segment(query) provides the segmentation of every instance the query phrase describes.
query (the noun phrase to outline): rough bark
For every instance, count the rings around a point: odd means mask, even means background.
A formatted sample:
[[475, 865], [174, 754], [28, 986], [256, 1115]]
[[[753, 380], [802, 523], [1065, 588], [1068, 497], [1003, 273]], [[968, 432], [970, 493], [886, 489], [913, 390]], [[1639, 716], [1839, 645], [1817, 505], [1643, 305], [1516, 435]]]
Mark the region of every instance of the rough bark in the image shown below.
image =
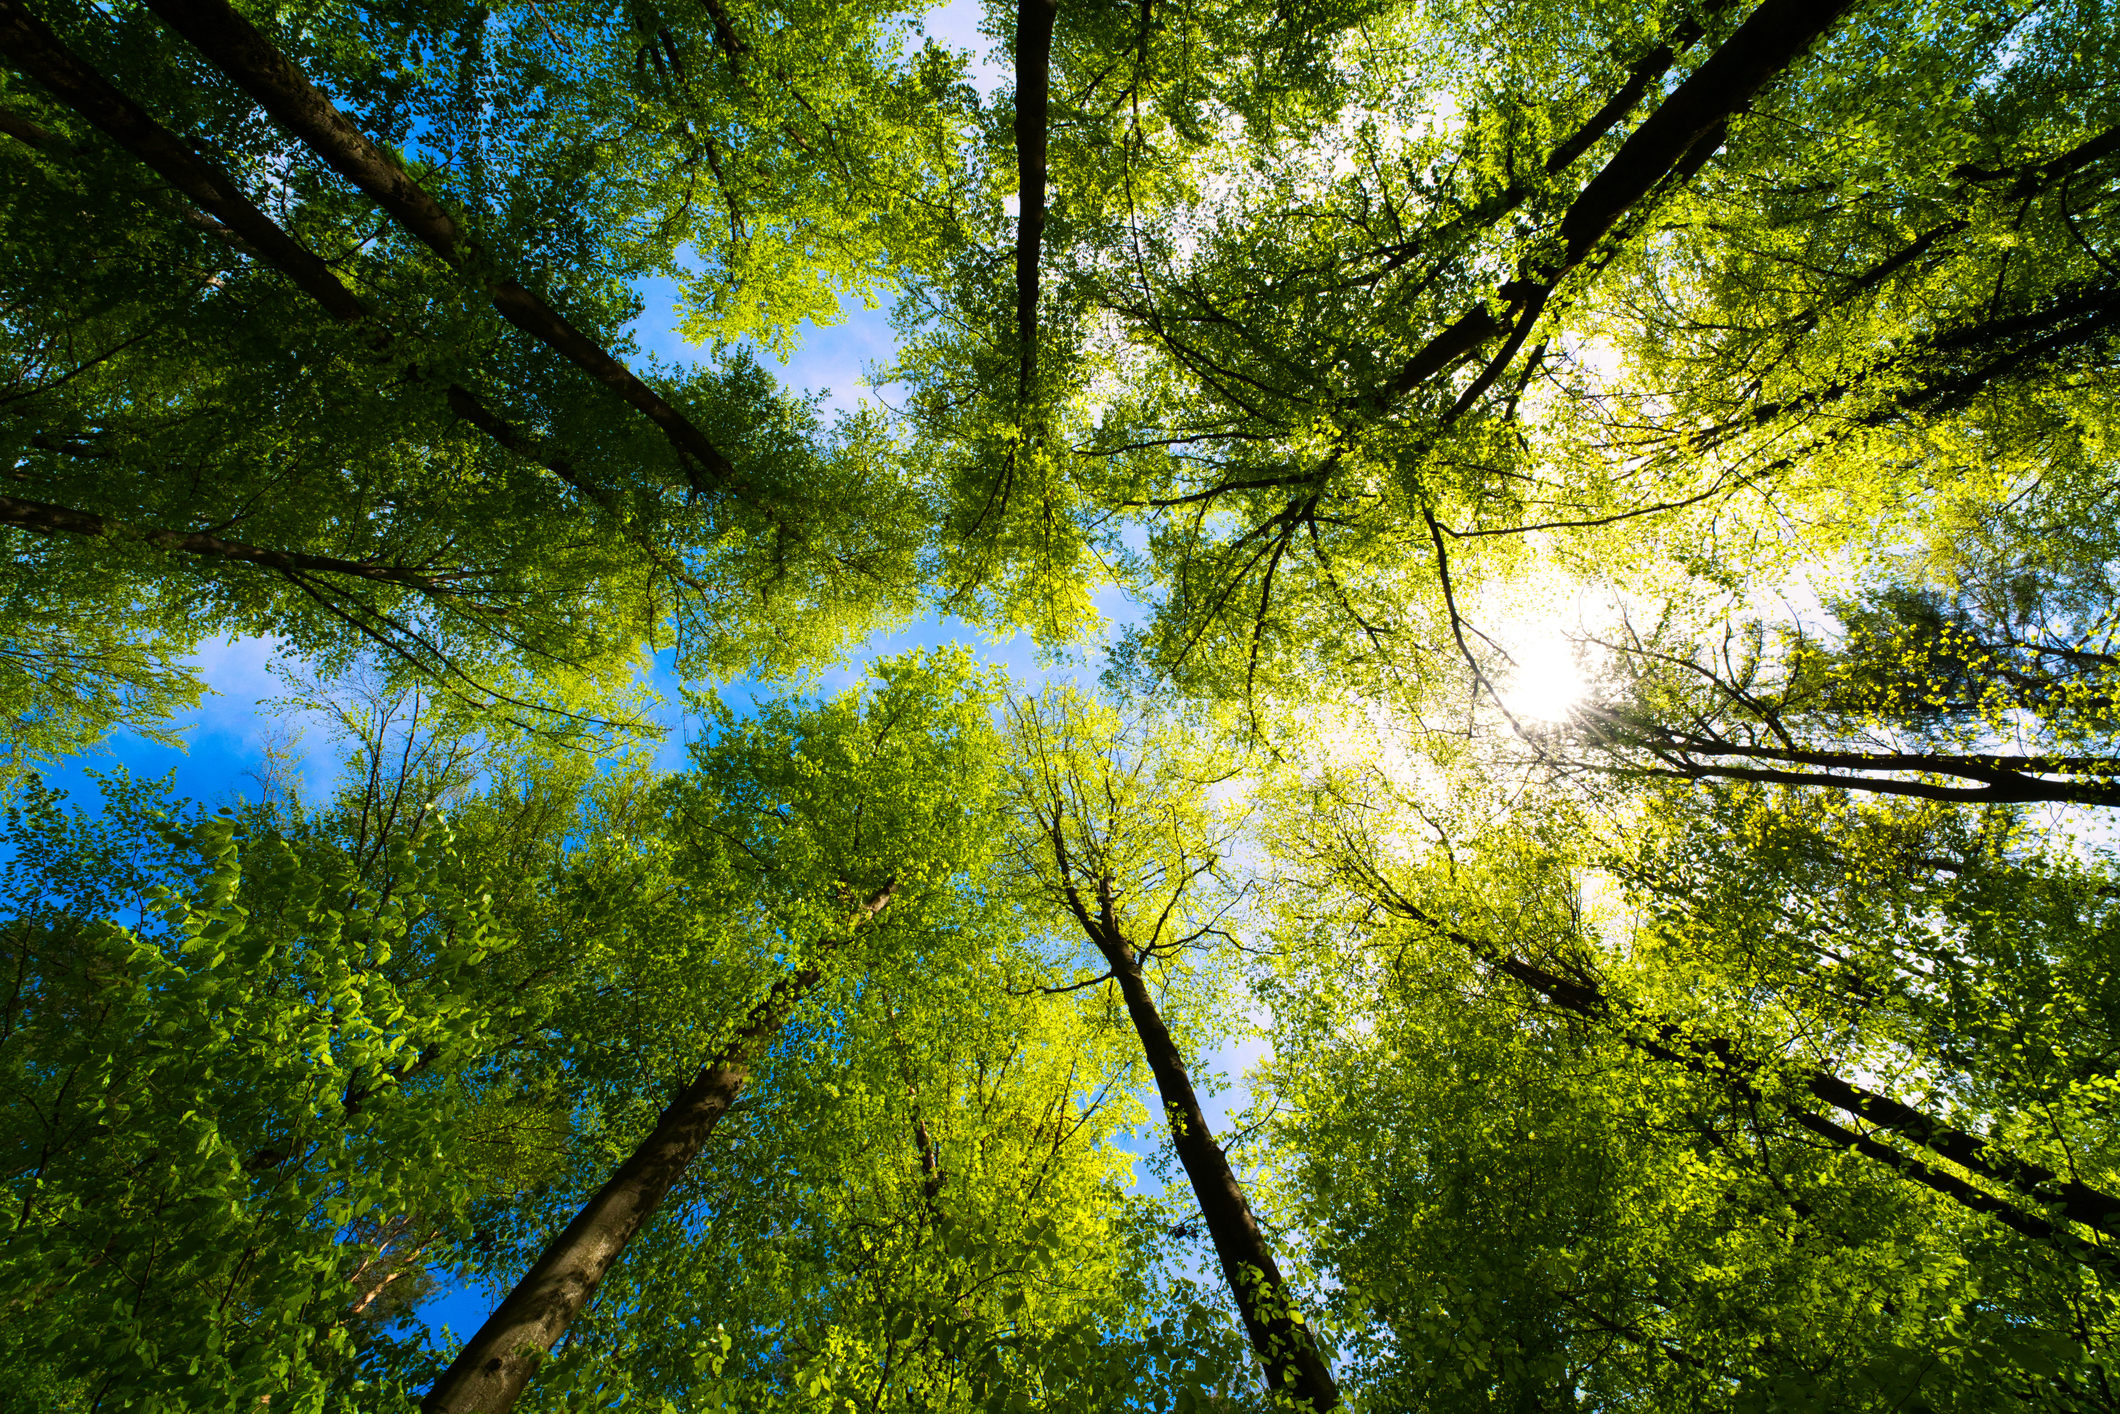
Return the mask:
[[1121, 939], [1100, 946], [1112, 968], [1156, 1083], [1175, 1148], [1194, 1192], [1229, 1287], [1237, 1302], [1250, 1343], [1265, 1367], [1270, 1385], [1319, 1414], [1339, 1407], [1339, 1391], [1306, 1326], [1296, 1316], [1292, 1294], [1255, 1219], [1241, 1185], [1211, 1131], [1178, 1048], [1161, 1019], [1131, 950]]
[[276, 122], [377, 203], [387, 215], [451, 266], [476, 276], [497, 313], [599, 381], [655, 424], [675, 449], [698, 490], [700, 477], [728, 487], [737, 481], [734, 466], [697, 426], [650, 389], [598, 343], [518, 282], [477, 270], [477, 251], [450, 213], [391, 156], [371, 141], [298, 71], [297, 67], [260, 31], [222, 0], [149, 0], [152, 10], [257, 101]]
[[1158, 1088], [1175, 1149], [1194, 1192], [1230, 1290], [1237, 1303], [1250, 1344], [1263, 1365], [1270, 1386], [1316, 1414], [1325, 1414], [1341, 1405], [1337, 1384], [1299, 1313], [1290, 1290], [1255, 1219], [1241, 1184], [1208, 1125], [1180, 1051], [1162, 1020], [1139, 967], [1140, 954], [1119, 928], [1107, 879], [1099, 885], [1097, 907], [1089, 907], [1074, 884], [1069, 854], [1059, 821], [1048, 818], [1045, 825], [1070, 910], [1106, 960], [1117, 981]]
[[1028, 398], [1035, 373], [1037, 345], [1037, 310], [1047, 185], [1047, 138], [1052, 34], [1057, 12], [1057, 0], [1019, 0], [1016, 46], [1016, 104], [1015, 129], [1019, 183], [1019, 210], [1016, 256], [1017, 327], [1019, 346], [1019, 398]]
[[1662, 103], [1647, 116], [1571, 205], [1560, 227], [1570, 268], [1585, 259], [1596, 242], [1704, 139], [1745, 106], [1771, 80], [1821, 38], [1852, 5], [1853, 0], [1766, 0]]
[[822, 943], [816, 965], [783, 978], [751, 1011], [733, 1038], [674, 1096], [647, 1137], [549, 1245], [422, 1399], [422, 1414], [508, 1414], [550, 1349], [588, 1304], [599, 1284], [699, 1153], [745, 1083], [755, 1057], [783, 1027], [795, 1004], [821, 981], [823, 960], [850, 942], [853, 930], [883, 910], [896, 889], [889, 884], [856, 912], [848, 938]]
[[945, 1175], [940, 1162], [939, 1149], [927, 1128], [923, 1117], [915, 1115], [915, 1138], [922, 1175], [921, 1189], [923, 1201], [932, 1214], [935, 1202], [945, 1182]]
[[[1855, 0], [1767, 0], [1691, 75], [1641, 123], [1571, 203], [1560, 225], [1563, 249], [1556, 259], [1532, 267], [1502, 289], [1515, 314], [1504, 323], [1479, 304], [1414, 354], [1378, 396], [1386, 409], [1481, 345], [1506, 332], [1512, 336], [1447, 415], [1454, 421], [1504, 370], [1522, 346], [1561, 278], [1587, 259], [1600, 238], [1672, 172], [1688, 179], [1720, 145], [1729, 119], [1831, 27]], [[1673, 35], [1672, 47], [1651, 50], [1607, 103], [1578, 132], [1548, 155], [1548, 171], [1562, 171], [1624, 116], [1701, 30], [1691, 23]], [[1479, 216], [1482, 224], [1498, 220], [1522, 201], [1527, 191], [1514, 189]]]

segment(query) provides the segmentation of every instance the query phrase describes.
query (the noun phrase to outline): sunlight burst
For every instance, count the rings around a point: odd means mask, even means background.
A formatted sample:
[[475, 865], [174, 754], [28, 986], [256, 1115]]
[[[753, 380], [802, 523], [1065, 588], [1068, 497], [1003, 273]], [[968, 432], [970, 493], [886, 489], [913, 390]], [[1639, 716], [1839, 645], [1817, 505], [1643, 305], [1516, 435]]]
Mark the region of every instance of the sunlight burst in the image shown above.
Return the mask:
[[1577, 661], [1573, 643], [1557, 634], [1550, 634], [1513, 653], [1517, 665], [1502, 686], [1501, 697], [1508, 710], [1517, 717], [1549, 722], [1564, 721], [1583, 699], [1587, 685]]

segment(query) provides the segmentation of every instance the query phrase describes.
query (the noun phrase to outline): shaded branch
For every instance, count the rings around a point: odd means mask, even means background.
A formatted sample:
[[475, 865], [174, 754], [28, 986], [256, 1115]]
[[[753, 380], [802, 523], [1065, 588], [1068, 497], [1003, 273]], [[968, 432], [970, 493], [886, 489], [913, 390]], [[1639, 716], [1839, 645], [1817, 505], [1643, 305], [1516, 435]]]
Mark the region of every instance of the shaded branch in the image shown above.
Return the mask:
[[648, 387], [597, 342], [516, 281], [487, 273], [490, 256], [471, 242], [448, 211], [393, 158], [368, 139], [252, 24], [222, 0], [150, 0], [150, 8], [263, 106], [269, 115], [337, 172], [374, 200], [384, 212], [453, 268], [473, 277], [505, 320], [550, 347], [644, 415], [664, 433], [698, 492], [707, 489], [700, 479], [731, 487], [737, 480], [734, 466], [700, 429]]
[[[130, 536], [165, 550], [258, 565], [283, 572], [332, 574], [398, 586], [436, 597], [459, 595], [462, 591], [440, 581], [431, 571], [261, 547], [202, 532], [183, 532], [130, 526], [103, 515], [41, 502], [0, 496], [0, 523], [43, 535], [72, 535], [110, 539]], [[455, 578], [482, 572], [456, 571]]]

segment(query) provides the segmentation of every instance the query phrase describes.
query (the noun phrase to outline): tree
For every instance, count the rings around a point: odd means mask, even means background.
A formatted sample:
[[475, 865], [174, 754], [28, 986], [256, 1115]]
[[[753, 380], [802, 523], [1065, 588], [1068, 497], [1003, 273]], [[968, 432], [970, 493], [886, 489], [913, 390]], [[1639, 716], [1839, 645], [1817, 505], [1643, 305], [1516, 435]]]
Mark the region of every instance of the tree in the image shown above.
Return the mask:
[[[1433, 9], [1318, 11], [1302, 53], [1314, 65], [1281, 108], [1225, 100], [1188, 108], [1178, 80], [1162, 106], [1182, 139], [1111, 110], [1094, 171], [1053, 179], [1038, 367], [1055, 371], [1034, 412], [1014, 413], [1016, 361], [986, 356], [997, 282], [972, 258], [926, 302], [903, 366], [931, 456], [953, 468], [955, 583], [1008, 622], [1067, 625], [1081, 576], [1117, 578], [1150, 598], [1153, 621], [1129, 636], [1115, 671], [1128, 684], [1268, 704], [1352, 692], [1421, 706], [1463, 669], [1496, 677], [1501, 662], [1478, 635], [1480, 591], [1542, 555], [1595, 575], [1631, 557], [1650, 583], [1786, 564], [1789, 540], [1761, 530], [1778, 514], [1802, 518], [1803, 552], [1860, 541], [1890, 506], [2038, 448], [2103, 460], [2098, 374], [2109, 367], [2111, 114], [2089, 99], [2091, 64], [2110, 38], [2078, 13], [2032, 9], [1971, 18], [1797, 4], [1669, 10], [1509, 8], [1507, 19]], [[1177, 19], [1130, 35], [1143, 55], [1168, 43], [1209, 86], [1265, 47], [1260, 30], [1196, 44]], [[1149, 100], [1115, 36], [1052, 110], [1103, 119], [1107, 91]], [[1054, 53], [1108, 32], [1111, 18], [1090, 9], [1057, 20]], [[1888, 95], [1934, 93], [1917, 130]]]
[[[698, 752], [697, 772], [664, 788], [664, 881], [634, 925], [662, 977], [681, 976], [713, 957], [702, 1012], [714, 1018], [668, 1106], [560, 1230], [539, 1243], [534, 1263], [422, 1402], [428, 1411], [506, 1407], [523, 1391], [543, 1354], [577, 1320], [605, 1276], [707, 1144], [800, 1005], [864, 954], [885, 960], [911, 952], [924, 968], [977, 965], [981, 960], [985, 833], [995, 742], [984, 715], [990, 698], [961, 656], [883, 664], [876, 690], [810, 709], [781, 705], [742, 723], [725, 713], [717, 737]], [[710, 950], [698, 960], [668, 955], [673, 914]], [[975, 940], [970, 954], [952, 958], [939, 949], [956, 937]], [[624, 1095], [638, 1097], [642, 1076], [624, 1075]], [[1074, 1104], [1072, 1067], [1065, 1091], [1049, 1104]], [[636, 898], [651, 885], [641, 878], [627, 887]]]
[[469, 1080], [500, 1034], [539, 1010], [539, 992], [497, 987], [516, 939], [497, 927], [479, 883], [439, 825], [386, 851], [391, 887], [378, 890], [346, 856], [180, 808], [120, 778], [105, 820], [86, 822], [37, 789], [11, 815], [6, 939], [10, 982], [4, 1038], [10, 1228], [3, 1255], [12, 1404], [27, 1408], [121, 1403], [178, 1410], [237, 1396], [317, 1407], [359, 1353], [359, 1318], [377, 1304], [406, 1222], [454, 1235], [492, 1170], [476, 1135], [500, 1117]]
[[[1153, 1269], [1164, 1234], [1121, 1190], [1116, 1138], [1134, 1119], [1132, 1048], [1099, 1004], [1023, 985], [1045, 970], [1037, 932], [996, 867], [1000, 751], [989, 686], [960, 653], [886, 662], [871, 686], [830, 702], [787, 701], [720, 722], [685, 774], [555, 772], [467, 739], [462, 721], [371, 696], [348, 703], [353, 770], [338, 798], [319, 807], [290, 792], [207, 821], [120, 781], [100, 822], [69, 814], [39, 789], [18, 817], [10, 941], [16, 981], [6, 1038], [19, 1225], [7, 1245], [8, 1301], [58, 1321], [60, 1334], [16, 1337], [25, 1400], [56, 1408], [122, 1397], [176, 1409], [244, 1390], [304, 1407], [538, 1407], [590, 1393], [812, 1401], [858, 1392], [878, 1407], [974, 1407], [1020, 1395], [1070, 1409], [1242, 1395], [1241, 1358], [1216, 1314]], [[447, 1370], [387, 1330], [433, 1273], [484, 1274], [508, 1294]], [[175, 1331], [215, 1352], [171, 1377]]]
[[[579, 1381], [711, 1408], [717, 1396], [743, 1408], [982, 1409], [1021, 1393], [1043, 1408], [1166, 1407], [1180, 1389], [1232, 1379], [1242, 1362], [1223, 1331], [1199, 1327], [1199, 1345], [1149, 1352], [1139, 1323], [1187, 1306], [1155, 1276], [1163, 1235], [1142, 1203], [1123, 1192], [1127, 1159], [1111, 1142], [1138, 1118], [1130, 1043], [1085, 999], [1006, 993], [1024, 963], [1000, 939], [976, 960], [911, 953], [821, 997], [760, 1061], [745, 1105], [725, 1118], [684, 1193], [683, 1217], [642, 1233], [640, 1251], [608, 1281], [575, 1333]], [[566, 1374], [556, 1367], [525, 1399], [553, 1398]], [[955, 931], [954, 951], [973, 942]]]
[[[2104, 1407], [2116, 1184], [2095, 1059], [2108, 1043], [2101, 872], [2045, 852], [1995, 819], [1976, 832], [1962, 807], [1897, 803], [1830, 805], [1753, 786], [1702, 798], [1675, 787], [1601, 840], [1589, 825], [1620, 802], [1610, 793], [1591, 815], [1550, 794], [1487, 815], [1375, 774], [1345, 776], [1283, 800], [1277, 846], [1294, 867], [1279, 934], [1275, 1092], [1287, 1107], [1281, 1196], [1306, 1218], [1368, 1339], [1374, 1375], [1435, 1407], [1574, 1384], [1617, 1402], [1630, 1385], [1685, 1403], [1774, 1396], [1893, 1408], [1916, 1392], [1933, 1407]], [[1324, 1163], [1358, 1134], [1369, 1165]], [[1915, 865], [1935, 850], [1961, 861], [1957, 875]], [[1604, 917], [1584, 901], [1603, 869]]]
[[[505, 664], [592, 664], [674, 634], [692, 671], [799, 666], [932, 591], [948, 606], [1064, 641], [1090, 623], [1087, 590], [1111, 576], [1157, 597], [1157, 619], [1130, 641], [1121, 676], [1217, 694], [1364, 692], [1418, 698], [1461, 656], [1485, 680], [1475, 593], [1546, 536], [1579, 565], [1648, 544], [1691, 574], [1780, 552], [1743, 532], [1705, 559], [1682, 550], [1700, 527], [1786, 501], [1828, 549], [1946, 466], [2101, 453], [2094, 379], [2110, 359], [2109, 174], [2117, 149], [2094, 83], [2105, 34], [2073, 10], [1879, 15], [1794, 0], [1751, 9], [1514, 8], [1509, 24], [1416, 7], [1332, 6], [1293, 18], [1245, 7], [997, 12], [995, 30], [1019, 50], [1012, 107], [976, 109], [939, 52], [904, 53], [883, 13], [859, 7], [669, 14], [404, 14], [320, 44], [294, 15], [260, 26], [215, 0], [168, 0], [129, 25], [122, 66], [91, 20], [15, 15], [16, 68], [46, 93], [9, 128], [51, 222], [95, 199], [54, 162], [116, 161], [105, 187], [154, 197], [127, 221], [197, 266], [202, 219], [258, 252], [181, 294], [195, 350], [171, 368], [139, 329], [175, 322], [172, 290], [109, 270], [111, 329], [79, 368], [51, 353], [83, 327], [78, 307], [31, 341], [64, 381], [30, 400], [33, 478], [81, 469], [18, 507], [17, 525], [68, 544], [129, 526], [205, 578], [247, 586], [249, 627], [310, 624], [305, 652], [364, 646], [510, 694]], [[274, 472], [188, 471], [181, 500], [152, 507], [92, 504], [86, 434], [116, 417], [161, 449], [259, 445], [231, 424], [189, 444], [155, 408], [214, 366], [223, 382], [265, 365], [303, 367], [309, 407], [363, 405], [374, 457], [507, 467], [517, 491], [472, 505], [458, 475], [380, 518], [373, 498], [253, 491], [299, 472], [279, 450]], [[696, 335], [777, 338], [836, 289], [906, 292], [909, 458], [868, 423], [820, 445], [803, 414], [738, 365], [685, 391], [614, 361], [627, 279], [674, 270], [688, 238], [708, 257], [689, 277]], [[596, 525], [567, 578], [532, 527], [559, 515]], [[347, 427], [312, 413], [264, 445], [352, 451]], [[304, 172], [271, 215], [241, 190], [245, 162]], [[340, 511], [245, 540], [259, 500]], [[165, 107], [209, 128], [234, 166], [180, 150]], [[253, 285], [299, 314], [262, 332], [234, 302]], [[1879, 95], [1923, 92], [1943, 136], [1900, 122]], [[588, 588], [615, 618], [537, 618]], [[361, 230], [343, 274], [310, 247]], [[214, 111], [171, 92], [180, 71], [202, 76]]]
[[[17, 762], [163, 715], [190, 691], [181, 656], [201, 633], [271, 633], [329, 701], [370, 670], [347, 789], [321, 804], [285, 792], [207, 833], [208, 874], [178, 871], [142, 805], [71, 825], [25, 784], [12, 1127], [51, 1161], [17, 1173], [13, 1290], [68, 1319], [22, 1397], [61, 1406], [149, 1368], [113, 1282], [182, 1329], [256, 1337], [195, 1377], [247, 1397], [439, 1410], [608, 1403], [924, 1409], [1398, 1405], [2105, 1408], [2120, 1195], [2111, 1138], [2110, 870], [2073, 828], [2111, 800], [2114, 27], [2096, 5], [1627, 4], [994, 6], [1014, 86], [988, 103], [893, 10], [858, 2], [244, 8], [202, 0], [100, 8], [0, 0], [7, 375], [0, 686]], [[625, 759], [644, 655], [674, 649], [681, 680], [803, 673], [922, 605], [1069, 643], [1112, 582], [1147, 604], [1107, 674], [1124, 703], [1059, 692], [1007, 703], [960, 658], [897, 660], [856, 695], [720, 717], [686, 773]], [[824, 425], [730, 340], [778, 350], [843, 297], [897, 299], [903, 405]], [[1610, 587], [1627, 621], [1585, 646], [1601, 695], [1567, 723], [1539, 724], [1508, 706], [1510, 593], [1565, 576]], [[1223, 1296], [1203, 1297], [1113, 1153], [1145, 1074], [1217, 1256]], [[165, 1134], [214, 1111], [217, 1213], [274, 1234], [239, 1277], [214, 1252], [124, 1266], [85, 1216], [108, 1196], [131, 1253], [195, 1252]], [[389, 1335], [387, 1313], [431, 1272], [481, 1273], [508, 1295], [445, 1372]], [[1193, 1072], [1256, 1011], [1276, 1041], [1243, 1142], [1210, 1132]], [[635, 360], [625, 333], [645, 279], [677, 282], [701, 366]], [[80, 1132], [62, 1058], [151, 1081], [155, 1117]], [[341, 980], [423, 1043], [382, 1083]], [[1797, 568], [1839, 586], [1782, 632], [1758, 607]], [[260, 1039], [332, 1017], [310, 1070]], [[454, 929], [507, 939], [472, 964], [432, 951]], [[182, 944], [243, 920], [257, 959]], [[429, 1142], [447, 1133], [481, 1157], [445, 1181]], [[171, 921], [136, 902], [166, 874]]]
[[1156, 1083], [1172, 1145], [1190, 1183], [1229, 1291], [1269, 1387], [1297, 1407], [1322, 1412], [1340, 1405], [1338, 1386], [1225, 1152], [1208, 1125], [1180, 1043], [1165, 1018], [1173, 999], [1152, 992], [1148, 969], [1155, 968], [1163, 990], [1186, 979], [1188, 955], [1229, 939], [1223, 916], [1232, 901], [1217, 898], [1219, 856], [1229, 847], [1238, 825], [1206, 792], [1229, 772], [1200, 757], [1176, 733], [1126, 728], [1111, 710], [1064, 691], [1012, 706], [1015, 746], [1010, 793], [1015, 868], [1025, 890], [1070, 937], [1078, 932], [1105, 966], [1101, 975], [1078, 969], [1073, 981], [1045, 986], [1055, 992], [1114, 985]]
[[1979, 484], [1942, 491], [1901, 541], [1857, 558], [1848, 589], [1826, 597], [1822, 613], [1793, 613], [1777, 624], [1718, 596], [1702, 607], [1677, 601], [1584, 639], [1580, 648], [1601, 686], [1565, 730], [1547, 733], [1537, 748], [1555, 757], [1668, 779], [1732, 779], [1991, 804], [2112, 804], [2110, 636], [2115, 612], [2109, 523], [2097, 511], [2104, 473], [2065, 438], [2044, 436], [2027, 446], [1999, 437], [1990, 444], [2010, 457]]
[[[129, 634], [182, 653], [203, 633], [268, 633], [327, 670], [360, 654], [538, 729], [577, 730], [631, 675], [640, 649], [674, 647], [687, 674], [799, 671], [910, 604], [911, 495], [874, 420], [847, 419], [830, 431], [739, 353], [707, 369], [629, 372], [611, 350], [639, 305], [627, 282], [676, 270], [675, 251], [720, 229], [717, 260], [689, 286], [701, 336], [777, 338], [841, 286], [871, 291], [919, 248], [926, 204], [949, 196], [927, 173], [957, 101], [939, 54], [901, 55], [884, 14], [844, 9], [802, 26], [697, 11], [610, 30], [604, 10], [371, 14], [347, 27], [322, 13], [278, 21], [307, 70], [226, 6], [171, 7], [161, 19], [214, 50], [212, 64], [142, 10], [118, 17], [8, 10], [10, 185], [7, 283], [17, 367], [8, 423], [17, 616], [32, 633], [39, 588], [62, 576], [124, 605]], [[117, 719], [108, 706], [81, 724], [91, 732]]]
[[[1934, 1408], [2094, 1407], [2108, 1339], [2103, 1296], [1972, 1226], [1948, 1202], [1749, 1110], [1714, 1079], [1646, 1062], [1636, 1048], [1530, 999], [1520, 985], [1478, 978], [1458, 950], [1438, 952], [1387, 924], [1368, 935], [1375, 948], [1314, 947], [1277, 1044], [1273, 1094], [1288, 1118], [1281, 1132], [1283, 1220], [1316, 1236], [1311, 1258], [1337, 1283], [1336, 1313], [1349, 1329], [1349, 1381], [1398, 1407], [1427, 1410], [1547, 1406], [1669, 1408]], [[2088, 1350], [2078, 1344], [2086, 1310], [2094, 1329]]]

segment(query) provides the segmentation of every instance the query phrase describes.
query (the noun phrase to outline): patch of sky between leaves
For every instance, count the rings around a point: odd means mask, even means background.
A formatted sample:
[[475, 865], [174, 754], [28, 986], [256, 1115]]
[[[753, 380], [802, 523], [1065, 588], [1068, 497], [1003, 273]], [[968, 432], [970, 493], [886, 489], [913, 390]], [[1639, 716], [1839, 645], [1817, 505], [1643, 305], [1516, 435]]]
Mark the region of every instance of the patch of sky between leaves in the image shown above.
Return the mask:
[[174, 794], [212, 808], [262, 798], [267, 778], [294, 785], [313, 799], [329, 792], [335, 780], [331, 727], [324, 715], [285, 706], [291, 687], [273, 672], [281, 646], [269, 637], [206, 640], [183, 663], [208, 686], [199, 706], [179, 716], [174, 724], [184, 743], [180, 750], [120, 729], [97, 749], [45, 766], [38, 772], [47, 784], [66, 793], [76, 808], [92, 809], [101, 797], [97, 777], [121, 769], [139, 778], [171, 777]]

